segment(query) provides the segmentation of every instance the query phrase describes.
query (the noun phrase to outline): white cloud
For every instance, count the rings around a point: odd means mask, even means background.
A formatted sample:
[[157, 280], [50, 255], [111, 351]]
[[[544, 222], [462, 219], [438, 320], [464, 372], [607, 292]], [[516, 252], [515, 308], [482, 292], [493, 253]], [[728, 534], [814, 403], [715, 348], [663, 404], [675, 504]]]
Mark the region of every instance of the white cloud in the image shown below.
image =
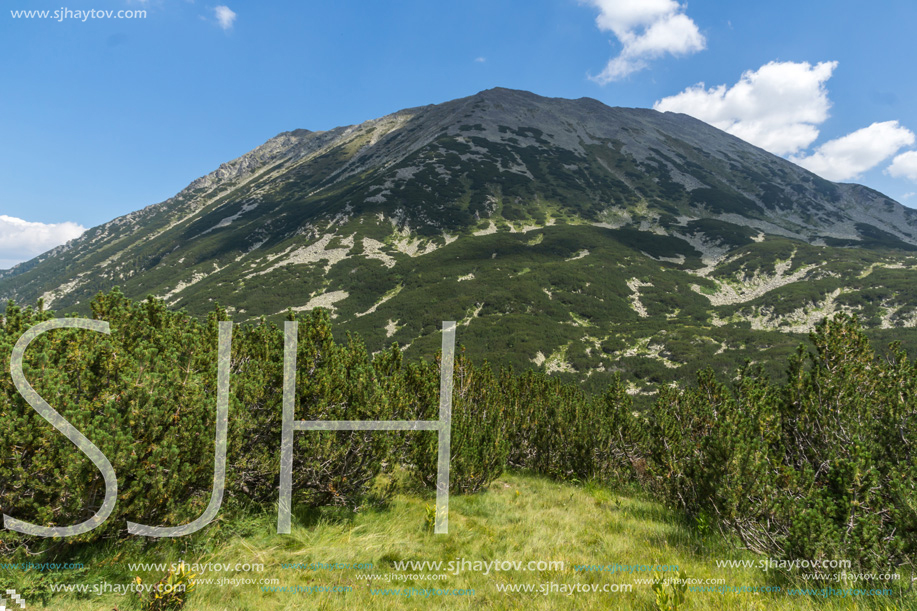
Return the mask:
[[661, 99], [653, 105], [656, 110], [686, 113], [773, 153], [781, 155], [795, 153], [809, 146], [819, 136], [817, 126], [827, 119], [830, 106], [825, 86], [838, 62], [822, 62], [813, 66], [807, 62], [771, 62], [756, 70], [743, 73], [738, 83], [728, 88], [724, 85], [707, 89], [700, 83], [678, 94]]
[[225, 5], [221, 5], [214, 8], [215, 17], [219, 26], [225, 31], [231, 30], [236, 19], [237, 14]]
[[[906, 178], [917, 183], [917, 151], [907, 151], [895, 157], [893, 161], [885, 171], [885, 173], [893, 177], [902, 178]], [[908, 195], [914, 195], [913, 193]]]
[[683, 13], [684, 7], [675, 0], [583, 0], [601, 11], [595, 21], [600, 30], [611, 32], [623, 45], [619, 55], [611, 59], [599, 75], [591, 78], [601, 84], [606, 84], [648, 67], [648, 61], [666, 54], [685, 55], [705, 49], [706, 41], [695, 23]]
[[[789, 160], [827, 179], [837, 181], [854, 179], [886, 160], [904, 147], [914, 143], [915, 135], [896, 121], [876, 123], [821, 145], [810, 154], [802, 154], [819, 136], [819, 127], [827, 118], [831, 104], [825, 84], [837, 66], [836, 61], [813, 64], [806, 62], [771, 62], [754, 71], [746, 71], [732, 88], [722, 85], [707, 89], [702, 82], [678, 94], [661, 99], [654, 104], [655, 110], [678, 112], [688, 114], [775, 154], [787, 156]], [[886, 171], [891, 176], [909, 178], [917, 182], [917, 151], [900, 154]]]
[[4, 215], [0, 215], [0, 269], [8, 268], [18, 263], [25, 261], [79, 236], [86, 230], [83, 226], [70, 222], [47, 224], [35, 222], [30, 222], [17, 218]]
[[[794, 162], [826, 179], [834, 181], [850, 180], [871, 169], [890, 157], [903, 147], [915, 144], [915, 135], [896, 121], [888, 121], [873, 124], [821, 145], [810, 156], [789, 158]], [[917, 170], [917, 159], [911, 162], [911, 169]], [[908, 162], [907, 160], [898, 166], [904, 168]]]
[[480, 56], [473, 60], [478, 63], [485, 63], [486, 61], [486, 57]]

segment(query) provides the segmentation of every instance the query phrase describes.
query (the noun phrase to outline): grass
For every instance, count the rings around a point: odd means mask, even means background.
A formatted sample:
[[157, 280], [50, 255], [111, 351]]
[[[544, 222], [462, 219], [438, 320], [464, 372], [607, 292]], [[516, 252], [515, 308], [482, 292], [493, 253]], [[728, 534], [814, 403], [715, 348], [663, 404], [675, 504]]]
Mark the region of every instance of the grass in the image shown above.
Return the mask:
[[[795, 584], [784, 575], [755, 568], [717, 569], [715, 560], [759, 560], [758, 556], [736, 549], [704, 525], [690, 526], [673, 512], [635, 492], [618, 492], [598, 484], [562, 484], [528, 474], [506, 473], [481, 494], [451, 497], [448, 535], [433, 535], [428, 518], [432, 495], [406, 491], [395, 496], [386, 506], [353, 513], [332, 509], [297, 513], [291, 535], [276, 535], [274, 510], [246, 513], [245, 517], [221, 520], [194, 536], [146, 545], [140, 540], [90, 552], [81, 559], [88, 569], [50, 574], [0, 572], [0, 576], [24, 593], [30, 608], [39, 608], [39, 589], [47, 593], [48, 583], [130, 583], [136, 575], [146, 583], [156, 583], [167, 571], [129, 571], [128, 562], [264, 564], [264, 572], [211, 572], [201, 575], [184, 608], [188, 611], [328, 609], [419, 609], [433, 606], [454, 609], [589, 609], [654, 610], [654, 595], [646, 573], [577, 572], [573, 565], [676, 565], [692, 579], [721, 579], [729, 586], [781, 586], [784, 594], [725, 594], [688, 591], [684, 610], [784, 610], [917, 609], [917, 600], [889, 596], [852, 598], [791, 596], [784, 592]], [[446, 571], [443, 581], [395, 581], [395, 576], [430, 574], [426, 571], [397, 571], [394, 563], [406, 561], [457, 561], [563, 561], [563, 570]], [[133, 595], [49, 595], [45, 608], [60, 610], [127, 611], [140, 608]], [[257, 583], [220, 586], [201, 582], [208, 579], [270, 579], [278, 588], [345, 587], [353, 589], [345, 592], [270, 592]], [[582, 592], [542, 594], [539, 589], [550, 583], [569, 586], [576, 584], [634, 584], [631, 593]], [[378, 590], [410, 588], [473, 589], [474, 595], [441, 597], [372, 594]], [[316, 563], [373, 565], [371, 569], [315, 570], [282, 568], [284, 564], [308, 565]], [[499, 587], [533, 584], [535, 592], [503, 592]], [[816, 587], [798, 580], [796, 587]], [[857, 586], [833, 583], [834, 588]]]

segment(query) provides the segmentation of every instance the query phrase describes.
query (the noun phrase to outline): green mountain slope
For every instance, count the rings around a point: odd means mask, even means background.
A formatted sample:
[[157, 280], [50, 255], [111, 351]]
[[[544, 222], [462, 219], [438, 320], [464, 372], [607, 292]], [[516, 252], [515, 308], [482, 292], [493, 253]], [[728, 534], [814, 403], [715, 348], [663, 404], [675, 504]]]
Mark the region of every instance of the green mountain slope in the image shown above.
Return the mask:
[[590, 385], [602, 385], [613, 372], [622, 372], [637, 393], [648, 384], [684, 379], [706, 364], [728, 372], [748, 357], [782, 371], [782, 360], [821, 316], [838, 310], [858, 313], [877, 338], [917, 346], [917, 292], [908, 281], [917, 261], [917, 213], [864, 186], [832, 183], [686, 115], [607, 107], [592, 99], [550, 99], [519, 91], [496, 89], [442, 104], [404, 110], [366, 123], [320, 132], [300, 130], [284, 133], [189, 185], [175, 197], [90, 230], [77, 240], [0, 274], [0, 297], [85, 314], [92, 295], [118, 285], [132, 299], [155, 295], [198, 316], [222, 303], [238, 321], [316, 307], [331, 308], [338, 332], [357, 331], [374, 351], [394, 341], [408, 346], [408, 355], [430, 355], [438, 348], [440, 320], [461, 320], [459, 339], [477, 359], [554, 371]]

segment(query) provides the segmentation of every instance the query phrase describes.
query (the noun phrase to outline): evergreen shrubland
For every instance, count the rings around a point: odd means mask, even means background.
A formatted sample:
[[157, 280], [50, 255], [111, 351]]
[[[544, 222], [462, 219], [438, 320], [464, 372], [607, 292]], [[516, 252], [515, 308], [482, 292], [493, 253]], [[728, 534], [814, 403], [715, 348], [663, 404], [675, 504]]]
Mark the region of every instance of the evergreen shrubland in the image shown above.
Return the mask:
[[[563, 480], [636, 481], [670, 505], [737, 537], [745, 547], [774, 557], [850, 559], [859, 567], [902, 566], [917, 556], [917, 381], [914, 362], [896, 345], [884, 360], [874, 354], [856, 319], [841, 315], [823, 322], [812, 335], [813, 350], [800, 349], [787, 365], [788, 382], [774, 385], [759, 367], [746, 366], [727, 384], [706, 369], [688, 389], [661, 386], [652, 408], [637, 411], [619, 378], [598, 396], [534, 371], [520, 374], [474, 362], [459, 349], [455, 359], [449, 483], [454, 493], [472, 493], [487, 486], [509, 465]], [[126, 537], [126, 520], [165, 527], [194, 520], [209, 503], [213, 474], [218, 322], [228, 317], [217, 307], [203, 322], [169, 309], [159, 300], [132, 302], [115, 290], [93, 300], [93, 317], [110, 323], [111, 335], [72, 329], [51, 330], [35, 340], [25, 356], [25, 375], [37, 392], [103, 451], [118, 472], [118, 506], [103, 527], [64, 541], [69, 545]], [[439, 415], [439, 362], [406, 363], [397, 345], [371, 356], [358, 338], [336, 343], [325, 310], [299, 316], [295, 420], [437, 420]], [[0, 379], [0, 508], [4, 514], [41, 525], [70, 525], [85, 520], [100, 507], [105, 490], [100, 472], [80, 451], [30, 407], [4, 374]], [[283, 375], [283, 329], [263, 320], [233, 328], [226, 505], [243, 498], [267, 505], [276, 503], [279, 479]], [[299, 431], [294, 434], [293, 507], [336, 505], [359, 509], [379, 475], [400, 465], [431, 490], [435, 488], [438, 437], [434, 431]], [[55, 315], [43, 310], [10, 305], [0, 323], [0, 358], [8, 371], [12, 346], [28, 328]], [[0, 547], [7, 553], [50, 550], [54, 542], [2, 532]]]
[[771, 384], [761, 372], [746, 366], [730, 387], [718, 382], [710, 371], [702, 372], [695, 386], [682, 392], [664, 390], [646, 418], [647, 434], [639, 449], [647, 464], [644, 483], [669, 503], [693, 515], [710, 517], [726, 530], [736, 533], [747, 548], [776, 557], [803, 559], [846, 559], [865, 569], [911, 564], [917, 553], [917, 382], [914, 362], [894, 344], [889, 358], [877, 359], [855, 318], [839, 315], [823, 321], [811, 335], [815, 351], [800, 349], [788, 364], [789, 380], [783, 387]]

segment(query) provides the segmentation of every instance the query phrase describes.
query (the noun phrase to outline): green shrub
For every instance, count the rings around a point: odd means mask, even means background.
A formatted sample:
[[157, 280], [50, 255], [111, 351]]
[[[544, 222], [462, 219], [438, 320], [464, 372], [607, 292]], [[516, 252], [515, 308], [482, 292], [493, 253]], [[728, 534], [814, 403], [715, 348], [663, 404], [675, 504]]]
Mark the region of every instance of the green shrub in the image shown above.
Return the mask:
[[631, 402], [619, 378], [615, 378], [602, 398], [592, 398], [574, 386], [536, 372], [528, 372], [518, 377], [506, 375], [499, 381], [503, 396], [508, 403], [510, 447], [509, 464], [519, 468], [526, 468], [559, 479], [610, 479], [630, 473], [627, 437], [633, 433], [630, 422], [634, 417], [630, 414]]
[[[450, 492], [472, 493], [485, 487], [503, 472], [509, 450], [507, 434], [507, 418], [496, 377], [488, 365], [476, 368], [462, 352], [457, 354], [454, 362], [450, 470]], [[438, 434], [431, 432], [411, 433], [410, 458], [419, 479], [430, 488], [436, 486], [438, 450]], [[423, 404], [417, 406], [421, 415], [415, 419], [428, 420], [438, 419], [439, 405], [439, 389], [427, 384]], [[430, 381], [434, 372], [438, 372], [438, 367], [429, 367], [427, 377]], [[405, 388], [417, 387], [416, 383]]]
[[[111, 462], [118, 476], [118, 504], [109, 519], [97, 529], [66, 540], [68, 545], [123, 535], [127, 520], [150, 525], [182, 524], [199, 516], [209, 501], [213, 467], [217, 337], [215, 314], [204, 325], [181, 314], [169, 312], [159, 300], [132, 304], [117, 291], [93, 301], [93, 316], [110, 322], [111, 334], [71, 329], [51, 330], [34, 340], [24, 358], [24, 373], [37, 392], [73, 425], [97, 445]], [[9, 376], [0, 376], [0, 507], [4, 513], [41, 526], [66, 526], [84, 521], [98, 510], [105, 494], [101, 474], [89, 459], [27, 404], [13, 386]], [[10, 306], [0, 325], [0, 358], [8, 372], [12, 347], [27, 328], [51, 316]], [[30, 540], [39, 548], [44, 540]]]
[[661, 498], [693, 515], [717, 515], [719, 525], [738, 534], [746, 547], [769, 555], [800, 559], [847, 559], [863, 569], [907, 564], [917, 551], [917, 384], [914, 363], [895, 345], [890, 360], [877, 360], [855, 318], [839, 315], [820, 324], [810, 336], [816, 350], [808, 353], [801, 347], [789, 365], [789, 381], [783, 388], [772, 386], [760, 371], [744, 368], [732, 389], [716, 381], [709, 369], [698, 376], [697, 386], [681, 392], [664, 389], [651, 411], [642, 449], [647, 459], [650, 486]]
[[[254, 497], [258, 501], [268, 502], [276, 498], [279, 480], [283, 374], [283, 332], [275, 326], [262, 321], [258, 326], [240, 328], [233, 350], [233, 392], [244, 409], [234, 414], [236, 435], [229, 446], [233, 492]], [[327, 312], [318, 308], [299, 320], [294, 420], [393, 420], [392, 407], [387, 390], [392, 385], [383, 371], [373, 365], [362, 343], [353, 339], [344, 347], [333, 341]], [[379, 431], [295, 431], [294, 436], [293, 465], [293, 504], [311, 507], [329, 505], [358, 506], [368, 491], [372, 480], [380, 473], [393, 441], [390, 433]]]

